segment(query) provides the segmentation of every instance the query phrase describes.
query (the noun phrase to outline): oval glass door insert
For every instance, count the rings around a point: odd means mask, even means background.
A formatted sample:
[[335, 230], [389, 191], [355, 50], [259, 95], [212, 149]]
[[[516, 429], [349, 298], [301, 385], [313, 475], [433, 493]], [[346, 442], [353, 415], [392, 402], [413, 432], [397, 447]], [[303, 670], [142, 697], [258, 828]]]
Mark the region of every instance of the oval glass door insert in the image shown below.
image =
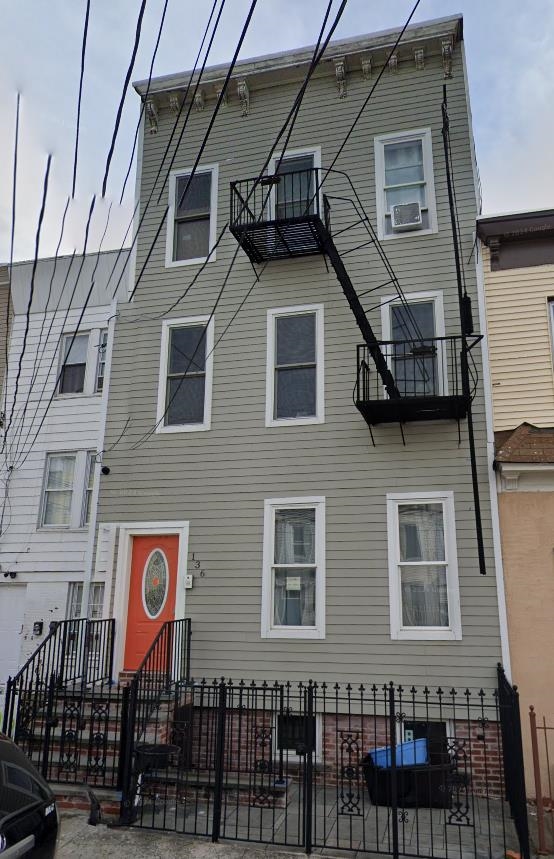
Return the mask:
[[142, 588], [144, 609], [149, 618], [154, 619], [158, 617], [164, 607], [168, 593], [169, 581], [168, 568], [167, 561], [163, 552], [156, 548], [150, 555], [145, 565], [143, 576]]

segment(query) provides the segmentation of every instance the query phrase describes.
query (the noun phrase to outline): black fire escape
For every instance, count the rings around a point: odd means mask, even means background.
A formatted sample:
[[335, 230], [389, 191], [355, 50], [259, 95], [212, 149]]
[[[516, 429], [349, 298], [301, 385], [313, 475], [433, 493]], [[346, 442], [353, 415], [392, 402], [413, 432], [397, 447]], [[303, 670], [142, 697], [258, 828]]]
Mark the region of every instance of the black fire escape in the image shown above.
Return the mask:
[[407, 325], [404, 339], [378, 340], [373, 330], [331, 233], [329, 197], [322, 193], [318, 167], [256, 178], [237, 181], [231, 184], [231, 231], [253, 263], [318, 254], [323, 254], [331, 263], [365, 341], [357, 349], [356, 406], [369, 426], [381, 423], [466, 418], [470, 393], [463, 386], [462, 362], [467, 359], [462, 352], [462, 338], [457, 336], [441, 337], [425, 337]]

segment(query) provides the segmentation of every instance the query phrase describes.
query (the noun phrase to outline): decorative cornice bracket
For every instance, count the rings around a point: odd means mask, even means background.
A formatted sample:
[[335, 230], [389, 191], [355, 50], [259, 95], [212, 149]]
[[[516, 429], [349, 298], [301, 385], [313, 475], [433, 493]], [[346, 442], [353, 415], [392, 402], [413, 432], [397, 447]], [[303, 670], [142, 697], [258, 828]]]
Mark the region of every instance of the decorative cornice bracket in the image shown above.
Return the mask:
[[249, 115], [249, 90], [246, 79], [242, 79], [237, 82], [237, 94], [240, 102], [241, 108], [241, 112], [243, 117]]
[[177, 92], [170, 92], [169, 95], [169, 108], [171, 112], [175, 115], [179, 113], [181, 106], [181, 95]]
[[347, 94], [346, 65], [346, 57], [333, 59], [337, 84], [339, 98], [345, 98]]
[[[226, 107], [228, 104], [228, 90], [227, 87], [223, 93], [223, 96], [221, 102], [221, 107]], [[223, 83], [214, 86], [215, 95], [218, 100], [223, 90]]]
[[444, 76], [446, 78], [452, 78], [452, 67], [453, 45], [453, 37], [451, 36], [442, 39], [441, 48]]
[[390, 73], [395, 74], [398, 72], [398, 55], [394, 52], [390, 57], [388, 64], [388, 68]]
[[199, 89], [194, 96], [194, 106], [196, 111], [199, 112], [203, 111], [205, 108], [205, 97], [203, 89]]
[[362, 57], [361, 61], [362, 75], [365, 80], [370, 80], [372, 72], [372, 63], [370, 54]]
[[414, 57], [415, 67], [417, 71], [423, 70], [425, 65], [425, 61], [424, 48], [418, 48], [414, 50]]
[[148, 98], [145, 103], [145, 111], [147, 120], [149, 124], [149, 132], [153, 134], [157, 133], [158, 129], [158, 111], [155, 103], [153, 99]]
[[499, 269], [500, 261], [499, 257], [500, 255], [500, 239], [496, 237], [491, 237], [488, 242], [489, 251], [490, 255], [490, 263], [491, 271], [495, 271]]

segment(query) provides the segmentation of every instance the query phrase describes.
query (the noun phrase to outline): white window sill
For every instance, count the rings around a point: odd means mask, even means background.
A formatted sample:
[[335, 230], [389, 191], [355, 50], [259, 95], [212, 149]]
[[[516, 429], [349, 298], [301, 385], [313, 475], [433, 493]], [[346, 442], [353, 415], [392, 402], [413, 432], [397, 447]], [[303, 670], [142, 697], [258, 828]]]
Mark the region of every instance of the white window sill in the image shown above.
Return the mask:
[[214, 250], [210, 257], [206, 256], [198, 258], [194, 258], [181, 260], [174, 260], [166, 259], [165, 264], [165, 268], [175, 268], [192, 265], [201, 265], [207, 262], [212, 263], [216, 258], [216, 251]]
[[309, 425], [320, 424], [324, 423], [324, 416], [305, 416], [307, 417], [293, 418], [271, 419], [266, 419], [266, 427], [277, 427]]
[[325, 632], [319, 629], [311, 627], [296, 627], [292, 626], [288, 627], [272, 628], [261, 632], [261, 638], [282, 639], [316, 639], [321, 640], [325, 638]]
[[438, 226], [419, 230], [418, 229], [401, 231], [388, 234], [384, 234], [381, 230], [378, 237], [381, 241], [386, 241], [399, 239], [412, 238], [420, 236], [429, 235], [438, 233]]
[[202, 424], [172, 425], [157, 427], [155, 432], [158, 434], [185, 433], [211, 430], [211, 423], [204, 423]]
[[96, 397], [100, 397], [103, 393], [101, 391], [96, 392], [90, 392], [71, 393], [59, 394], [59, 393], [55, 395], [54, 401], [60, 400], [77, 399], [83, 399]]
[[451, 628], [422, 627], [418, 628], [415, 627], [411, 628], [404, 628], [391, 632], [391, 640], [408, 640], [431, 641], [462, 640], [462, 635], [461, 630], [455, 630]]
[[87, 531], [89, 527], [87, 523], [87, 525], [75, 527], [70, 525], [43, 525], [45, 524], [37, 526], [37, 531], [46, 532], [62, 532], [83, 533]]

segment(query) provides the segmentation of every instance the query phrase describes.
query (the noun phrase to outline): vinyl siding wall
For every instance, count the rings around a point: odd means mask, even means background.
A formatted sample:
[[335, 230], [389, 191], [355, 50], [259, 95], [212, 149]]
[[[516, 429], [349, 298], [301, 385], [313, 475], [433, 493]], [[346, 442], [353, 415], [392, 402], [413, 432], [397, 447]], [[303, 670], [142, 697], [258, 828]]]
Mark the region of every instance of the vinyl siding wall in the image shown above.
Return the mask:
[[[165, 228], [159, 237], [132, 305], [121, 308], [116, 328], [105, 447], [110, 449], [130, 421], [120, 442], [104, 457], [112, 472], [101, 483], [98, 520], [105, 523], [174, 520], [190, 521], [189, 568], [195, 584], [186, 594], [186, 612], [193, 624], [192, 668], [194, 676], [380, 682], [391, 679], [416, 684], [493, 685], [500, 647], [485, 450], [485, 420], [481, 386], [476, 400], [475, 415], [488, 576], [480, 577], [478, 569], [466, 423], [461, 424], [461, 445], [454, 421], [405, 425], [406, 446], [397, 425], [376, 427], [372, 447], [368, 428], [351, 401], [356, 372], [356, 346], [362, 339], [333, 271], [328, 272], [322, 256], [270, 263], [214, 354], [212, 425], [208, 432], [144, 435], [155, 423], [162, 322], [159, 318], [188, 286], [198, 267], [164, 268]], [[455, 274], [441, 138], [442, 63], [435, 56], [417, 73], [412, 62], [401, 63], [397, 76], [387, 72], [336, 166], [349, 174], [371, 218], [375, 219], [374, 135], [432, 127], [439, 234], [423, 236], [409, 235], [384, 245], [406, 293], [443, 289], [447, 335], [459, 332]], [[460, 581], [463, 641], [440, 642], [390, 641], [386, 506], [387, 491], [444, 490], [454, 491]], [[316, 495], [326, 497], [326, 636], [324, 640], [269, 640], [260, 638], [264, 498]], [[325, 305], [325, 423], [310, 426], [265, 428], [266, 322], [268, 309], [314, 303]], [[249, 116], [243, 118], [234, 93], [216, 121], [201, 162], [219, 164], [218, 232], [229, 215], [229, 182], [257, 174], [300, 84], [251, 91]], [[309, 88], [290, 142], [290, 149], [321, 145], [323, 167], [329, 164], [370, 87], [358, 71], [348, 75], [348, 96], [339, 100], [333, 76], [319, 77]], [[454, 164], [465, 260], [471, 253], [476, 208], [460, 47], [454, 57], [454, 77], [448, 84]], [[202, 315], [210, 312], [237, 244], [228, 233], [211, 262], [184, 300], [166, 318]], [[240, 252], [214, 317], [216, 344], [253, 281], [252, 267]], [[171, 112], [161, 110], [158, 134], [145, 134], [141, 201], [146, 201], [174, 121]], [[361, 292], [388, 279], [374, 251], [365, 249], [344, 258], [355, 287]], [[173, 167], [191, 166], [214, 106], [211, 100], [202, 114], [194, 112]], [[160, 204], [149, 207], [138, 243], [137, 272], [141, 269], [168, 199], [165, 191]], [[356, 230], [336, 241], [341, 251], [362, 241], [364, 233]], [[468, 268], [467, 281], [477, 315], [474, 271]], [[379, 308], [369, 314], [378, 335], [381, 328]], [[346, 222], [332, 202], [334, 228]], [[192, 552], [204, 574], [190, 565]]]
[[552, 358], [552, 337], [548, 301], [554, 297], [554, 265], [548, 265], [491, 272], [489, 249], [482, 246], [486, 298], [495, 431], [513, 429], [525, 421], [540, 427], [554, 427], [554, 378]]

